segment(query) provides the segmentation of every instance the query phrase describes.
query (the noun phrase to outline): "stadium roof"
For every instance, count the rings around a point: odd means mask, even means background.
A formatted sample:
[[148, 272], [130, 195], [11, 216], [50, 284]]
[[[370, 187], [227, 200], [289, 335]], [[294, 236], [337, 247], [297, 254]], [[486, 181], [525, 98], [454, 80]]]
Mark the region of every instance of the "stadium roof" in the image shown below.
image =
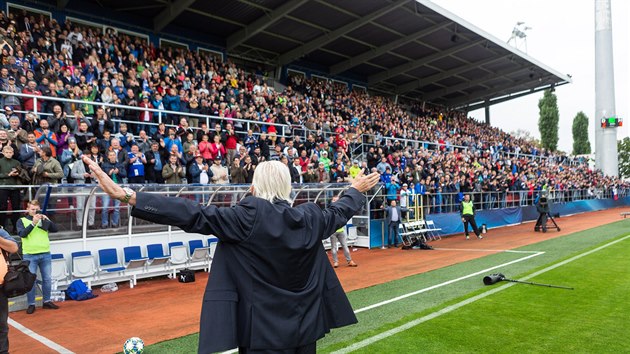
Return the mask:
[[428, 0], [365, 0], [345, 1], [323, 0], [138, 0], [131, 2], [124, 0], [86, 0], [82, 1], [46, 0], [44, 3], [53, 4], [70, 12], [81, 12], [94, 15], [94, 9], [111, 10], [125, 18], [134, 18], [133, 23], [155, 33], [174, 34], [194, 34], [226, 49], [228, 55], [264, 62], [278, 66], [292, 65], [309, 66], [328, 73], [331, 78], [350, 78], [367, 83], [370, 89], [389, 94], [395, 94], [452, 107], [480, 108], [487, 102], [492, 104], [571, 82], [570, 76], [559, 73]]

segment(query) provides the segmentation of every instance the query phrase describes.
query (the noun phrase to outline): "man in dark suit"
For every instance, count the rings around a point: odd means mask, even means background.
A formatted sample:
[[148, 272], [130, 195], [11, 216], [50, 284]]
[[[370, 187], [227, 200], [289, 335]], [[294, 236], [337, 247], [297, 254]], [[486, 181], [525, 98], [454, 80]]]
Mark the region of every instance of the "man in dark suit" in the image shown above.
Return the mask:
[[409, 210], [406, 208], [402, 208], [398, 206], [396, 200], [392, 200], [389, 207], [384, 207], [385, 211], [385, 222], [388, 229], [387, 245], [388, 249], [392, 244], [395, 248], [399, 247], [398, 243], [399, 237], [399, 226], [402, 219], [402, 212], [406, 212]]
[[357, 321], [349, 302], [329, 262], [321, 241], [343, 226], [362, 206], [365, 201], [363, 194], [378, 183], [379, 175], [358, 176], [340, 199], [323, 210], [313, 203], [305, 203], [292, 208], [290, 197], [291, 190], [289, 170], [280, 162], [266, 162], [259, 164], [255, 171], [249, 197], [243, 198], [237, 206], [230, 208], [203, 206], [183, 198], [172, 198], [124, 189], [112, 182], [97, 165], [86, 159], [104, 191], [113, 197], [134, 206], [132, 215], [149, 221], [177, 226], [187, 232], [216, 235], [219, 240], [205, 294], [200, 323], [199, 353], [210, 353], [238, 347], [240, 352], [315, 353], [317, 341], [333, 328], [349, 325]]

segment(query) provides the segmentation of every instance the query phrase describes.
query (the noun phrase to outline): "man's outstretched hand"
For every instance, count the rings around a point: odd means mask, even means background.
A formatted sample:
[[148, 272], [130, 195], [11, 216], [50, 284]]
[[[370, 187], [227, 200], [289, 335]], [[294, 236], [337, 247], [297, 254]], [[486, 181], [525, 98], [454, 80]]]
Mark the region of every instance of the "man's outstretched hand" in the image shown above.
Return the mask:
[[362, 169], [357, 175], [353, 181], [351, 186], [359, 191], [359, 192], [364, 193], [368, 191], [374, 187], [380, 180], [380, 175], [377, 171], [365, 176]]
[[[101, 169], [97, 162], [94, 161], [85, 155], [83, 155], [82, 160], [88, 167], [91, 172], [92, 177], [97, 179], [102, 190], [113, 198], [119, 200], [123, 199], [126, 195], [125, 191], [110, 178], [110, 176]], [[134, 206], [136, 201], [135, 196], [135, 192], [127, 203]]]

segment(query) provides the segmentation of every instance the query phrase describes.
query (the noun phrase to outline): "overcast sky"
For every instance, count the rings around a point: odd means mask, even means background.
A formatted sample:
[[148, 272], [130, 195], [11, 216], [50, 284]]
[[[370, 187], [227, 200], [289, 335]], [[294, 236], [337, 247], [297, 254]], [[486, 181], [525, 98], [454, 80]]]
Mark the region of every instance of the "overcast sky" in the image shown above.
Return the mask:
[[[560, 114], [559, 135], [559, 149], [571, 153], [573, 140], [571, 128], [573, 119], [578, 112], [582, 111], [589, 117], [590, 123], [589, 135], [592, 149], [594, 149], [595, 86], [594, 81], [594, 0], [477, 0], [473, 1], [459, 0], [433, 0], [434, 3], [507, 43], [516, 22], [523, 21], [532, 28], [527, 33], [527, 44], [528, 54], [539, 61], [561, 73], [571, 74], [573, 82], [556, 88], [556, 92]], [[618, 139], [628, 136], [630, 88], [628, 83], [630, 78], [629, 66], [630, 0], [611, 0], [613, 32], [613, 43], [616, 107], [617, 116], [624, 118], [625, 127], [618, 128]], [[509, 132], [522, 128], [529, 130], [535, 137], [540, 137], [537, 124], [539, 115], [537, 104], [543, 93], [538, 93], [492, 106], [491, 107], [491, 124]], [[470, 115], [480, 120], [486, 119], [482, 110], [472, 111]]]

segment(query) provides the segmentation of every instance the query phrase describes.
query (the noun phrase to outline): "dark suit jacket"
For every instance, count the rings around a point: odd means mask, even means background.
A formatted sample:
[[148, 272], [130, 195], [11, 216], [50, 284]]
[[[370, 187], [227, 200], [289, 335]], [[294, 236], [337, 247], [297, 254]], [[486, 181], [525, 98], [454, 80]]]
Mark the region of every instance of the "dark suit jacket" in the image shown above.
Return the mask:
[[[385, 215], [386, 223], [388, 224], [392, 223], [392, 219], [391, 221], [392, 215], [392, 208], [393, 207], [389, 206], [385, 208]], [[408, 209], [406, 208], [402, 208], [398, 205], [395, 207], [398, 215], [398, 221], [396, 222], [402, 222], [402, 212], [404, 211], [408, 211]]]
[[292, 348], [312, 343], [324, 336], [330, 329], [356, 323], [357, 319], [340, 283], [329, 262], [321, 241], [343, 226], [360, 208], [365, 199], [357, 190], [350, 188], [339, 200], [323, 211], [314, 203], [306, 203], [293, 207], [285, 202], [271, 203], [263, 199], [250, 196], [243, 199], [237, 206], [230, 208], [218, 208], [214, 206], [203, 206], [182, 198], [168, 198], [154, 194], [138, 193], [136, 206], [132, 211], [133, 216], [159, 223], [177, 226], [187, 232], [218, 236], [219, 240], [206, 289], [201, 315], [199, 353], [209, 353], [244, 346], [254, 350]]

